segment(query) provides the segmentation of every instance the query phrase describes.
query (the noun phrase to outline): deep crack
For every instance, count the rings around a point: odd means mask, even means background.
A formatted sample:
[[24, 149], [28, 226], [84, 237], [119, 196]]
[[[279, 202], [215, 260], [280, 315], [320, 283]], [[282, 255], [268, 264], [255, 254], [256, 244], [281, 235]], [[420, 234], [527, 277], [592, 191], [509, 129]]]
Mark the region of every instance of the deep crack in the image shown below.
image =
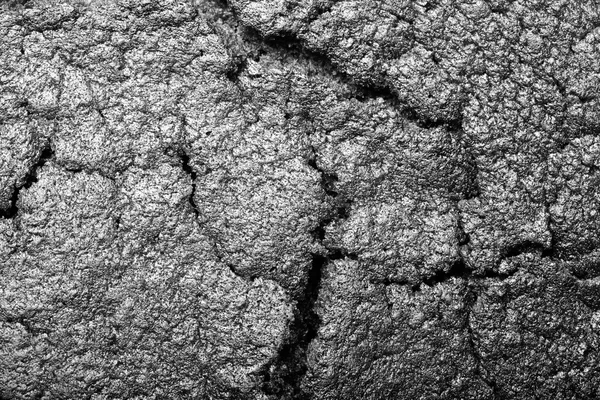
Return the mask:
[[302, 380], [308, 370], [307, 361], [308, 347], [312, 340], [316, 338], [321, 321], [315, 309], [315, 305], [318, 298], [323, 269], [330, 260], [328, 256], [322, 255], [314, 255], [308, 275], [307, 285], [302, 297], [298, 302], [294, 320], [289, 328], [292, 333], [291, 337], [281, 350], [276, 361], [263, 373], [263, 391], [267, 394], [297, 400], [310, 398], [307, 393], [303, 392], [301, 386]]
[[[400, 101], [392, 89], [382, 83], [373, 82], [368, 85], [362, 84], [335, 66], [327, 56], [306, 48], [301, 40], [290, 34], [283, 34], [265, 37], [253, 27], [243, 26], [242, 41], [259, 42], [268, 48], [259, 49], [264, 52], [269, 48], [285, 52], [288, 56], [308, 60], [320, 66], [323, 72], [329, 75], [330, 79], [337, 80], [347, 86], [350, 90], [350, 97], [360, 101], [372, 99], [382, 99], [395, 109], [407, 120], [424, 129], [431, 129], [442, 127], [451, 132], [457, 132], [462, 130], [462, 117], [451, 119], [433, 119], [420, 115], [413, 106]], [[229, 75], [235, 77], [237, 71], [232, 71]]]
[[49, 142], [42, 150], [37, 161], [33, 164], [24, 178], [22, 184], [14, 187], [9, 207], [3, 210], [0, 210], [0, 216], [7, 219], [14, 218], [18, 212], [18, 201], [22, 188], [29, 188], [38, 181], [37, 171], [45, 165], [48, 161], [54, 157], [54, 152]]
[[328, 198], [332, 200], [333, 206], [328, 215], [322, 219], [313, 232], [314, 238], [326, 248], [326, 254], [313, 254], [305, 289], [301, 297], [298, 301], [294, 319], [290, 327], [291, 336], [281, 349], [276, 360], [262, 371], [263, 382], [262, 389], [265, 394], [296, 400], [311, 399], [310, 395], [302, 390], [302, 381], [308, 370], [307, 359], [308, 348], [310, 344], [317, 336], [321, 320], [315, 308], [319, 295], [323, 273], [327, 265], [334, 260], [346, 258], [357, 258], [351, 254], [348, 254], [342, 250], [325, 246], [325, 228], [335, 220], [347, 218], [349, 213], [350, 202], [342, 197], [336, 189], [335, 184], [338, 179], [335, 174], [329, 173], [318, 166], [316, 158], [316, 152], [313, 147], [313, 157], [306, 163], [312, 168], [319, 172], [321, 177], [320, 185]]
[[498, 262], [499, 265], [503, 260], [515, 257], [525, 253], [538, 253], [543, 258], [552, 258], [554, 255], [554, 251], [553, 246], [547, 247], [540, 243], [532, 241], [526, 240], [517, 243], [508, 247], [504, 249]]
[[196, 185], [197, 174], [193, 167], [189, 164], [190, 158], [185, 152], [181, 152], [179, 155], [184, 172], [191, 178], [192, 191], [188, 198], [189, 203], [192, 209], [197, 220], [199, 217], [199, 212], [197, 206], [195, 202], [195, 196], [197, 188]]

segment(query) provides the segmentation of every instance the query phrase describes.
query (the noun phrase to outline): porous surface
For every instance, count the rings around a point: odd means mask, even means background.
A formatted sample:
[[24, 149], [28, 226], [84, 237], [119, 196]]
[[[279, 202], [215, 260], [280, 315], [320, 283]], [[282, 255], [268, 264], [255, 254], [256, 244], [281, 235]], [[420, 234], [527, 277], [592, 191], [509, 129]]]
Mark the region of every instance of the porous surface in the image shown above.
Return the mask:
[[232, 0], [227, 4], [203, 0], [31, 0], [0, 3], [0, 399], [393, 399], [591, 399], [600, 397], [600, 176], [600, 11], [595, 1], [527, 0], [502, 1]]

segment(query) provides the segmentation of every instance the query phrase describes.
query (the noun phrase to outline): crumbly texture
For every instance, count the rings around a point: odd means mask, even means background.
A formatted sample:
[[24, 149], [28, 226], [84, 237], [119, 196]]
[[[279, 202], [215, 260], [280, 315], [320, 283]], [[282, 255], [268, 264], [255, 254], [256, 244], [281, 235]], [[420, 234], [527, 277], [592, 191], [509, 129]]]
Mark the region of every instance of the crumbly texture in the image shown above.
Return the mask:
[[600, 397], [600, 241], [599, 237], [600, 105], [600, 10], [594, 1], [539, 0], [433, 1], [232, 0], [227, 4], [203, 0], [28, 0], [0, 2], [0, 399], [422, 399], [588, 399]]

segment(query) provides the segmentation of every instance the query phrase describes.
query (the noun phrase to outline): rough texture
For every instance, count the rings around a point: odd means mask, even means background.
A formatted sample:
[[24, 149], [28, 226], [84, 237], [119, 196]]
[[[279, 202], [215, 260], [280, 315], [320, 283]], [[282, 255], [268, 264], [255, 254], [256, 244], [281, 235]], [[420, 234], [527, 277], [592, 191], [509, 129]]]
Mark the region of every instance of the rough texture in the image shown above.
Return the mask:
[[600, 397], [600, 257], [598, 232], [600, 148], [596, 132], [600, 126], [600, 10], [594, 1], [351, 1], [231, 0], [230, 4], [185, 0], [28, 0], [0, 2], [0, 398], [5, 399], [464, 399], [588, 399]]

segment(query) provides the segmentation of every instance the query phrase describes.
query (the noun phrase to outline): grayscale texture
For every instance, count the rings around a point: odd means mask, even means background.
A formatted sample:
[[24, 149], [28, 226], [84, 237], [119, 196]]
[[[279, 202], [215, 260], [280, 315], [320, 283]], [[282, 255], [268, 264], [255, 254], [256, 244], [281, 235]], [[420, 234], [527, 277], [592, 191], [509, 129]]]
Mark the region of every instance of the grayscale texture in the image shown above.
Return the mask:
[[0, 400], [107, 399], [416, 400], [600, 399], [600, 91], [600, 4], [591, 0], [230, 0], [0, 0]]

